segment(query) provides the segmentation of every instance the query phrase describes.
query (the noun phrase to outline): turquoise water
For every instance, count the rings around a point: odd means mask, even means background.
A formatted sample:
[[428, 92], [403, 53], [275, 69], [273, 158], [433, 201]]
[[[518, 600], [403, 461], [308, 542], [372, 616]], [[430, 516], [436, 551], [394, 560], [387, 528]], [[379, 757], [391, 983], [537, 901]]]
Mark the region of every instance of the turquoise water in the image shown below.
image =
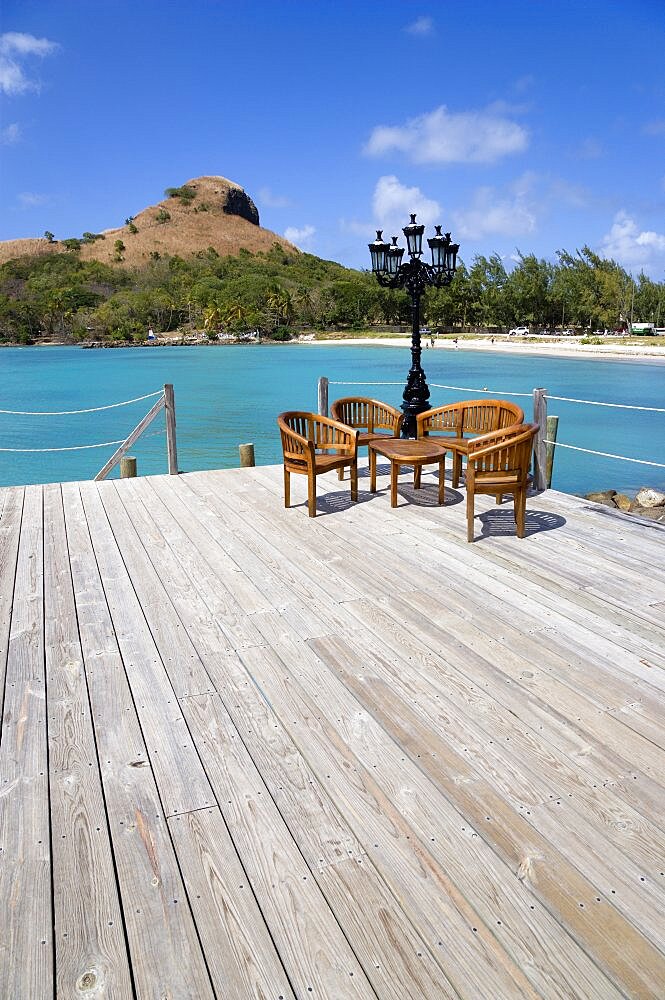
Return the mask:
[[[330, 386], [330, 400], [341, 395], [372, 395], [398, 405], [411, 358], [408, 348], [282, 345], [93, 350], [70, 347], [5, 348], [0, 350], [0, 408], [19, 410], [70, 410], [112, 403], [159, 390], [166, 381], [175, 386], [179, 466], [183, 471], [237, 466], [239, 442], [255, 442], [257, 464], [279, 463], [281, 452], [274, 416], [284, 409], [316, 409], [318, 376], [340, 381], [398, 382], [398, 386]], [[665, 366], [648, 362], [585, 360], [435, 349], [422, 352], [428, 382], [530, 394], [534, 386], [544, 386], [552, 395], [653, 406], [664, 406]], [[665, 464], [665, 415], [550, 402], [548, 412], [560, 415], [559, 441]], [[0, 413], [0, 448], [48, 448], [101, 442], [125, 438], [154, 401], [147, 401], [99, 413], [62, 417], [18, 417]], [[631, 491], [646, 483], [665, 489], [665, 470], [561, 450], [557, 451], [553, 486], [576, 494], [608, 487]], [[114, 447], [86, 451], [43, 454], [0, 453], [0, 485], [91, 479], [114, 451]], [[159, 416], [149, 430], [161, 433], [141, 439], [131, 450], [137, 455], [140, 474], [166, 472], [164, 421]], [[431, 388], [432, 406], [463, 398], [463, 393]], [[531, 401], [518, 399], [529, 417]]]

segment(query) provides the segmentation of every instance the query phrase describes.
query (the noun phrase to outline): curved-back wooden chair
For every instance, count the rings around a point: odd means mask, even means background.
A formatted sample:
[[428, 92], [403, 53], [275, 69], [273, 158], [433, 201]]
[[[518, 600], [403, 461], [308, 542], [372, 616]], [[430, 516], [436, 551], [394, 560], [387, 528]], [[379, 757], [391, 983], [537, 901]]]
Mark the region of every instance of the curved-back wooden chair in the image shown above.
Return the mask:
[[358, 496], [357, 475], [357, 431], [335, 420], [306, 411], [288, 411], [279, 415], [277, 421], [281, 436], [283, 450], [285, 507], [290, 507], [290, 473], [308, 475], [308, 511], [310, 517], [316, 517], [316, 476], [334, 469], [342, 469], [348, 466], [351, 471], [351, 499], [356, 502]]
[[[331, 417], [336, 420], [358, 431], [358, 447], [367, 446], [370, 441], [386, 437], [399, 438], [404, 417], [401, 411], [383, 402], [369, 398], [361, 397], [343, 397], [333, 402], [331, 406]], [[338, 474], [341, 480], [344, 474], [342, 467]]]
[[517, 536], [523, 539], [525, 532], [526, 494], [531, 477], [529, 473], [534, 439], [538, 431], [538, 425], [522, 423], [477, 437], [469, 441], [467, 456], [466, 485], [467, 493], [467, 541], [472, 542], [474, 538], [474, 496], [479, 493], [494, 495], [500, 501], [505, 493], [512, 493]]
[[462, 456], [467, 455], [470, 442], [474, 436], [487, 434], [517, 424], [522, 424], [524, 420], [523, 410], [516, 404], [505, 400], [482, 399], [458, 402], [425, 411], [417, 416], [417, 438], [429, 435], [443, 437], [453, 456], [452, 481], [453, 488], [458, 488], [462, 467]]

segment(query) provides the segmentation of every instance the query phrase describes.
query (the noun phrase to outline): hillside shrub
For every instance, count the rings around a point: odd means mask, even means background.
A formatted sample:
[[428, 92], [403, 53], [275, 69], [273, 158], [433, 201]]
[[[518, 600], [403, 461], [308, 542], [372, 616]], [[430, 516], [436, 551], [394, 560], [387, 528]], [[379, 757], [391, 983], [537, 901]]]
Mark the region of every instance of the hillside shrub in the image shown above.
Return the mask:
[[69, 238], [61, 241], [64, 248], [69, 251], [74, 252], [80, 251], [82, 243], [81, 239], [75, 238]]
[[167, 210], [162, 207], [157, 213], [156, 218], [156, 222], [159, 224], [163, 224], [171, 219], [171, 215]]
[[170, 198], [179, 198], [181, 202], [186, 205], [191, 203], [196, 196], [196, 190], [190, 186], [184, 185], [180, 187], [170, 187], [165, 190], [165, 194]]

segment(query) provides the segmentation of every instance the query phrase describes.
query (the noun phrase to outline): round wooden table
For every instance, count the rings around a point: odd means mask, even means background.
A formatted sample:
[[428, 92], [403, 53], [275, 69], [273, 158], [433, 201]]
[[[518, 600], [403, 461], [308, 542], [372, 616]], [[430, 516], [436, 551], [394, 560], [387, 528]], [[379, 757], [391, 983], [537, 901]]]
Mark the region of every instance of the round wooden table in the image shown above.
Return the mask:
[[424, 439], [420, 440], [389, 438], [384, 440], [374, 440], [369, 442], [370, 480], [370, 492], [376, 492], [376, 455], [379, 454], [389, 459], [391, 464], [391, 507], [397, 507], [397, 484], [400, 467], [404, 465], [414, 466], [414, 489], [420, 488], [420, 473], [423, 465], [434, 464], [439, 465], [439, 505], [445, 502], [445, 445]]

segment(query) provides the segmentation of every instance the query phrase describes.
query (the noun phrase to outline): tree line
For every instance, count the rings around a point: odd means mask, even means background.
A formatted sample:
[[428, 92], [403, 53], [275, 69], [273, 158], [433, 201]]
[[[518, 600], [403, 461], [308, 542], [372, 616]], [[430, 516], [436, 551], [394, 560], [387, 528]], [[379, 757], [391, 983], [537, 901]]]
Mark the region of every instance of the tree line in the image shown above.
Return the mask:
[[[96, 261], [81, 261], [76, 253], [49, 254], [13, 259], [0, 267], [0, 339], [27, 344], [42, 339], [143, 341], [149, 328], [159, 331], [202, 331], [212, 337], [221, 332], [237, 333], [255, 329], [268, 338], [287, 339], [299, 330], [363, 329], [376, 325], [409, 324], [410, 306], [406, 292], [381, 288], [370, 272], [353, 270], [308, 254], [293, 254], [276, 244], [269, 252], [253, 254], [242, 249], [237, 256], [221, 257], [212, 247], [187, 259], [153, 254], [142, 268], [115, 267]], [[460, 261], [455, 279], [448, 288], [427, 290], [422, 303], [421, 318], [431, 327], [459, 331], [471, 328], [501, 329], [523, 322], [545, 330], [569, 325], [584, 329], [617, 329], [629, 319], [665, 324], [665, 282], [656, 282], [642, 273], [635, 279], [614, 261], [605, 260], [586, 247], [575, 253], [558, 251], [556, 263], [521, 253], [510, 269], [498, 255], [476, 256], [469, 267]]]

